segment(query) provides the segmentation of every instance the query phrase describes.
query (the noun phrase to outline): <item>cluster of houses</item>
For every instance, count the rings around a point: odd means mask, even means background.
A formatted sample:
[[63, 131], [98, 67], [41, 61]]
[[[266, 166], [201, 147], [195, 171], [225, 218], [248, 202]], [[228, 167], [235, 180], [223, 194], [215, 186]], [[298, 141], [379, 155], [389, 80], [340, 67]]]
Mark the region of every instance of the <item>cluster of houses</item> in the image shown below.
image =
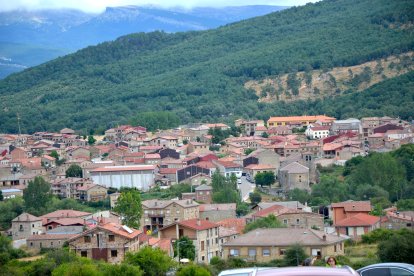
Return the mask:
[[[296, 188], [307, 190], [318, 181], [317, 165], [343, 164], [353, 157], [365, 154], [370, 151], [391, 151], [404, 144], [414, 142], [413, 124], [389, 117], [340, 120], [323, 115], [313, 116], [271, 117], [266, 123], [261, 120], [236, 120], [235, 125], [241, 129], [241, 136], [227, 138], [217, 151], [210, 151], [211, 147], [218, 148], [208, 130], [216, 128], [229, 131], [230, 126], [223, 124], [191, 124], [174, 129], [149, 133], [145, 128], [126, 125], [110, 129], [93, 145], [70, 129], [62, 129], [60, 133], [38, 132], [31, 135], [0, 134], [0, 188], [5, 199], [21, 196], [27, 184], [37, 176], [41, 176], [51, 183], [51, 193], [61, 198], [70, 198], [82, 201], [101, 201], [109, 197], [113, 207], [120, 193], [108, 193], [108, 189], [118, 189], [122, 187], [134, 187], [146, 192], [156, 185], [163, 188], [180, 183], [191, 184], [191, 192], [182, 194], [179, 200], [150, 200], [142, 202], [143, 212], [140, 224], [142, 229], [133, 229], [123, 225], [117, 215], [109, 211], [93, 214], [69, 210], [61, 210], [39, 217], [24, 213], [13, 220], [10, 235], [16, 240], [26, 240], [27, 247], [38, 248], [56, 248], [66, 244], [80, 256], [117, 263], [122, 260], [126, 252], [139, 250], [143, 246], [158, 247], [173, 255], [172, 242], [183, 236], [190, 237], [196, 248], [196, 261], [207, 263], [215, 255], [225, 259], [239, 257], [253, 261], [268, 261], [282, 257], [286, 248], [299, 240], [307, 253], [319, 257], [344, 253], [344, 240], [348, 238], [358, 239], [361, 235], [379, 227], [395, 228], [413, 227], [413, 215], [398, 213], [390, 208], [384, 217], [370, 216], [371, 206], [369, 202], [352, 202], [332, 203], [329, 214], [314, 213], [309, 207], [298, 202], [263, 202], [254, 207], [249, 215], [237, 219], [235, 204], [212, 204], [212, 175], [217, 172], [227, 177], [233, 175], [239, 178], [246, 174], [252, 181], [258, 173], [272, 172], [277, 176], [277, 186], [283, 193]], [[259, 229], [243, 234], [243, 229], [246, 224], [272, 214], [287, 227], [275, 229]], [[67, 168], [75, 164], [82, 168], [82, 177], [66, 177]], [[328, 229], [323, 222], [329, 215], [333, 221], [333, 227]]]
[[[214, 255], [226, 259], [238, 257], [252, 262], [266, 262], [276, 259], [281, 259], [289, 246], [300, 243], [307, 254], [319, 258], [331, 255], [344, 255], [344, 241], [350, 239], [359, 240], [362, 235], [380, 227], [398, 229], [404, 227], [414, 229], [414, 217], [412, 213], [398, 213], [393, 209], [386, 210], [387, 214], [382, 217], [370, 216], [371, 206], [370, 201], [349, 201], [331, 204], [328, 216], [333, 220], [333, 227], [326, 227], [324, 214], [312, 212], [311, 208], [296, 201], [274, 202], [263, 202], [253, 206], [251, 213], [243, 217], [236, 217], [236, 204], [201, 204], [189, 199], [161, 200], [155, 199], [142, 202], [143, 211], [140, 223], [140, 229], [135, 229], [122, 225], [119, 217], [111, 211], [105, 211], [94, 214], [71, 210], [60, 210], [38, 217], [24, 212], [12, 221], [12, 227], [9, 231], [13, 239], [25, 241], [28, 248], [59, 248], [67, 245], [79, 256], [115, 263], [121, 262], [127, 252], [134, 252], [145, 246], [163, 249], [169, 256], [174, 257], [173, 243], [184, 236], [192, 240], [196, 251], [195, 262], [208, 263]], [[268, 216], [273, 215], [283, 224], [284, 228], [256, 229], [244, 234], [243, 230], [247, 224]]]

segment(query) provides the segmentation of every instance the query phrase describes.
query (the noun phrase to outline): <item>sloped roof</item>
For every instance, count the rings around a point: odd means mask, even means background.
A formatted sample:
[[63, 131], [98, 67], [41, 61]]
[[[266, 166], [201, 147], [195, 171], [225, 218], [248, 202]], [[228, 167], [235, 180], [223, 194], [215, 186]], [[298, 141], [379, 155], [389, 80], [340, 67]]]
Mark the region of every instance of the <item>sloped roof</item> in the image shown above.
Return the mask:
[[220, 226], [219, 229], [219, 235], [220, 239], [222, 237], [226, 237], [236, 235], [240, 234], [239, 233], [239, 232], [233, 229], [222, 227], [224, 226]]
[[201, 204], [199, 210], [200, 212], [211, 211], [219, 211], [236, 210], [236, 203], [226, 203], [222, 204]]
[[280, 169], [280, 171], [287, 171], [289, 173], [305, 173], [309, 172], [309, 168], [300, 164], [297, 162], [293, 162]]
[[247, 169], [256, 170], [276, 170], [276, 169], [273, 165], [265, 164], [251, 164], [246, 167]]
[[182, 226], [190, 228], [196, 230], [203, 230], [210, 229], [216, 227], [220, 226], [219, 225], [210, 221], [206, 220], [199, 219], [195, 218], [197, 219], [192, 219], [178, 222], [179, 225]]
[[203, 184], [201, 185], [196, 188], [195, 187], [195, 191], [209, 191], [213, 189], [212, 187], [205, 184]]
[[337, 226], [345, 227], [356, 226], [370, 226], [375, 224], [379, 222], [380, 221], [380, 217], [369, 215], [364, 213], [360, 213], [351, 217], [341, 220], [334, 225]]
[[254, 217], [266, 217], [271, 214], [278, 215], [282, 213], [284, 213], [289, 209], [280, 205], [274, 205], [267, 208], [261, 210], [251, 215]]
[[188, 207], [192, 207], [199, 206], [199, 204], [191, 200], [186, 199], [184, 200], [164, 200], [154, 199], [152, 200], [147, 200], [142, 202], [142, 205], [148, 208], [155, 209], [162, 209], [166, 207], [171, 204], [175, 203], [185, 208]]
[[331, 206], [333, 208], [345, 208], [343, 209], [347, 212], [370, 212], [371, 210], [371, 205], [370, 201], [345, 201], [347, 202], [332, 203]]
[[33, 215], [32, 215], [28, 213], [22, 213], [22, 214], [13, 219], [12, 222], [18, 222], [16, 221], [23, 222], [28, 222], [41, 221], [42, 219]]
[[63, 226], [68, 226], [80, 224], [81, 225], [85, 225], [85, 220], [82, 218], [63, 218], [59, 219], [55, 219], [48, 222], [43, 225], [45, 225], [52, 224], [50, 223], [55, 223], [59, 224]]
[[74, 210], [57, 210], [55, 211], [41, 216], [41, 218], [72, 218], [83, 217], [91, 215], [91, 213], [87, 212], [78, 211]]
[[142, 165], [140, 166], [108, 166], [97, 168], [93, 170], [90, 171], [93, 172], [109, 172], [128, 171], [137, 171], [154, 170], [156, 166], [152, 165]]
[[239, 234], [242, 233], [246, 225], [246, 219], [242, 218], [226, 218], [215, 223], [223, 227], [237, 231]]
[[[276, 228], [271, 229], [257, 229], [242, 235], [222, 245], [225, 246], [290, 246], [296, 243], [299, 243], [305, 246], [322, 246], [337, 243], [346, 239], [344, 237], [323, 233], [325, 232], [311, 229]], [[322, 237], [325, 236], [326, 240]]]

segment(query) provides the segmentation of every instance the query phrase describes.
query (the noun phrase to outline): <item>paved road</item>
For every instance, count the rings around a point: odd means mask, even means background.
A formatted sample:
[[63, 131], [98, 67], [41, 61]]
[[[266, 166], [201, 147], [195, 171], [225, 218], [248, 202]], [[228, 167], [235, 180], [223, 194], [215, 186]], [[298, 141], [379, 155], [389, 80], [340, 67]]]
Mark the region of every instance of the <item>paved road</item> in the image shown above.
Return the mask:
[[242, 183], [238, 185], [238, 187], [240, 191], [242, 201], [246, 201], [249, 197], [249, 193], [253, 192], [255, 187], [255, 185], [247, 181], [245, 176], [244, 175], [241, 179]]

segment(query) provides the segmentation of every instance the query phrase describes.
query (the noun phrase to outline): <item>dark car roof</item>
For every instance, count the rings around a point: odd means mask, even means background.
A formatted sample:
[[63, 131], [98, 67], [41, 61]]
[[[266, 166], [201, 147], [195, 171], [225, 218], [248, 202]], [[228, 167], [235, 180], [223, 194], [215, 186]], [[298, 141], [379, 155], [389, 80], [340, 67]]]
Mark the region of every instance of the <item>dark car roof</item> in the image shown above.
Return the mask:
[[297, 267], [275, 268], [258, 271], [256, 275], [259, 276], [274, 276], [280, 275], [287, 276], [341, 276], [360, 275], [350, 267], [345, 266], [341, 268], [314, 267]]
[[364, 267], [357, 270], [358, 272], [363, 271], [370, 268], [391, 267], [393, 267], [404, 268], [410, 271], [414, 272], [414, 265], [410, 264], [402, 263], [377, 263], [379, 264], [375, 264]]

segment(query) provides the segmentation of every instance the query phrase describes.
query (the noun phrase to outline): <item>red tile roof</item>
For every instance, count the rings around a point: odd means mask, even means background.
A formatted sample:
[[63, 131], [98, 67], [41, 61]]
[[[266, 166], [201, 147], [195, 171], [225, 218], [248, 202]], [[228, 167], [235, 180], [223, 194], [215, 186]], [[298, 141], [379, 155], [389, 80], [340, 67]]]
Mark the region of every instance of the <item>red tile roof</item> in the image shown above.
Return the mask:
[[179, 170], [179, 168], [160, 168], [159, 173], [162, 174], [176, 174], [177, 170]]
[[130, 228], [128, 228], [132, 230], [132, 233], [129, 233], [125, 228], [124, 230], [123, 225], [115, 223], [108, 223], [103, 225], [99, 225], [96, 227], [107, 230], [113, 233], [127, 238], [132, 239], [136, 237], [143, 232], [141, 231], [136, 229]]
[[58, 210], [41, 216], [41, 218], [69, 218], [84, 217], [90, 215], [91, 215], [91, 213], [73, 210]]
[[192, 229], [200, 231], [201, 230], [212, 229], [210, 228], [218, 227], [219, 225], [215, 223], [211, 222], [207, 220], [195, 219], [189, 219], [191, 220], [187, 220], [179, 222], [177, 223], [181, 226], [187, 227]]
[[289, 209], [285, 207], [280, 205], [273, 205], [273, 206], [266, 208], [257, 212], [252, 215], [254, 217], [266, 217], [271, 214], [278, 214], [286, 212]]
[[77, 225], [76, 224], [84, 225], [86, 224], [84, 219], [82, 218], [60, 218], [62, 219], [58, 219], [52, 220], [43, 225], [47, 225], [53, 223], [53, 222], [63, 226]]
[[217, 224], [223, 227], [231, 229], [236, 231], [240, 234], [242, 233], [244, 229], [246, 224], [246, 220], [243, 218], [228, 218], [217, 222]]
[[211, 211], [221, 211], [236, 210], [236, 204], [234, 203], [226, 203], [222, 204], [202, 204], [199, 206], [199, 210], [200, 212]]
[[345, 208], [343, 209], [347, 212], [370, 212], [371, 210], [371, 206], [370, 201], [348, 201], [346, 202], [332, 203], [331, 206], [333, 208]]
[[380, 221], [380, 217], [370, 215], [362, 213], [360, 213], [348, 218], [346, 218], [336, 223], [335, 226], [347, 227], [354, 226], [370, 226], [375, 224], [379, 222]]

